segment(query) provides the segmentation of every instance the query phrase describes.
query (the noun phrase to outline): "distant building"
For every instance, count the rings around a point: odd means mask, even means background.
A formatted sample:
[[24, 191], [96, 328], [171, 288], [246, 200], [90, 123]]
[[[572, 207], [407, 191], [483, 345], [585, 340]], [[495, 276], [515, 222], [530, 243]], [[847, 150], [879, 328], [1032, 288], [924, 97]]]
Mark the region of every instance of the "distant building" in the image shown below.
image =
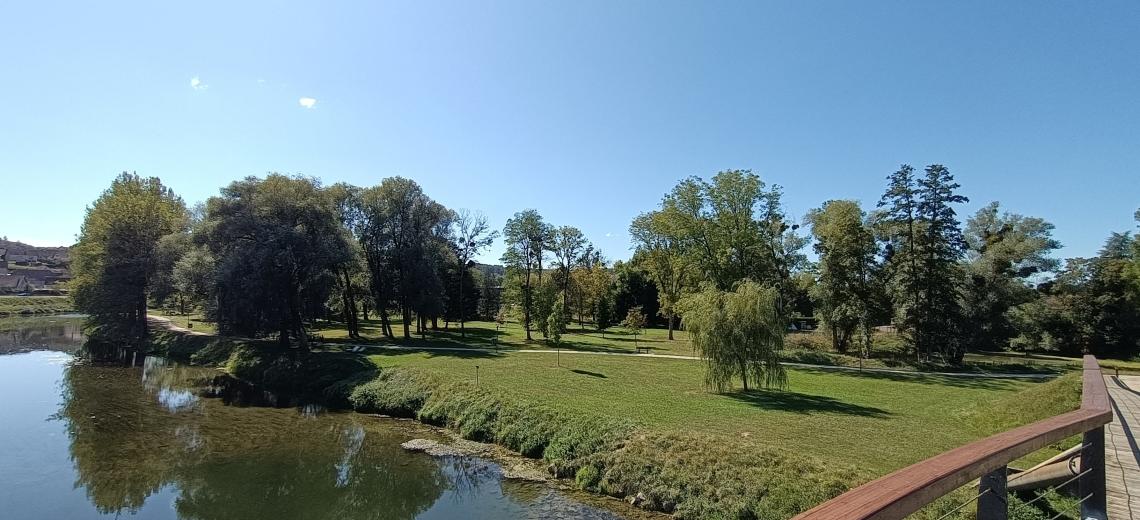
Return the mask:
[[40, 267], [30, 268], [14, 267], [9, 270], [9, 275], [22, 276], [27, 278], [27, 282], [32, 289], [41, 289], [53, 286], [59, 283], [69, 281], [71, 277], [68, 270], [56, 268], [46, 268]]
[[27, 277], [20, 275], [5, 275], [0, 277], [0, 294], [15, 294], [27, 292], [31, 289]]

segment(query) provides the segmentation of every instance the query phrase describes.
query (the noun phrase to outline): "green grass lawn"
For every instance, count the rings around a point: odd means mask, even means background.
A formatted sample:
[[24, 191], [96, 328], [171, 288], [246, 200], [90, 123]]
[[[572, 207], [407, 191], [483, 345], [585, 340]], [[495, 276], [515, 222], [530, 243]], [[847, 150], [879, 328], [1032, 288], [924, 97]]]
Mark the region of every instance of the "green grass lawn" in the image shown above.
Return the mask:
[[1000, 430], [1002, 426], [987, 419], [981, 408], [988, 403], [1040, 383], [1005, 380], [988, 380], [836, 373], [810, 370], [789, 370], [789, 387], [782, 391], [759, 390], [716, 395], [702, 388], [703, 366], [697, 361], [569, 354], [561, 357], [559, 367], [553, 355], [518, 353], [500, 355], [386, 352], [369, 356], [380, 367], [415, 366], [447, 379], [473, 381], [478, 364], [480, 385], [571, 412], [585, 412], [632, 420], [660, 432], [699, 431], [807, 453], [819, 458], [858, 466], [879, 475]]
[[[533, 330], [529, 342], [521, 324], [512, 321], [500, 326], [493, 322], [475, 321], [465, 323], [466, 335], [461, 334], [456, 323], [452, 323], [445, 329], [441, 321], [437, 330], [426, 330], [423, 336], [417, 335], [404, 340], [398, 320], [392, 324], [396, 339], [383, 338], [378, 320], [363, 320], [361, 324], [361, 339], [349, 339], [342, 323], [322, 321], [316, 324], [313, 332], [328, 342], [363, 344], [394, 344], [413, 347], [440, 348], [494, 348], [506, 350], [529, 349], [551, 349], [555, 346], [543, 339], [540, 332]], [[821, 365], [912, 370], [948, 370], [944, 367], [915, 366], [902, 351], [901, 341], [896, 335], [877, 333], [871, 358], [862, 360], [853, 355], [844, 355], [828, 350], [831, 341], [822, 332], [792, 333], [787, 336], [782, 356], [785, 361]], [[610, 327], [604, 334], [588, 326], [572, 324], [557, 347], [563, 349], [620, 353], [637, 353], [637, 347], [643, 347], [653, 354], [692, 356], [696, 355], [684, 330], [674, 331], [674, 339], [669, 341], [666, 329], [646, 328], [636, 335], [622, 327]], [[1027, 373], [1032, 372], [1059, 373], [1079, 366], [1079, 364], [1047, 363], [1015, 356], [1003, 357], [972, 356], [966, 360], [965, 366], [949, 368], [954, 371]]]
[[0, 296], [0, 316], [13, 315], [43, 314], [72, 312], [74, 308], [70, 298], [66, 296]]
[[[505, 349], [540, 349], [553, 348], [536, 329], [531, 331], [532, 340], [527, 341], [525, 331], [520, 323], [509, 322], [497, 328], [495, 322], [473, 321], [465, 323], [466, 335], [461, 334], [458, 323], [451, 323], [445, 331], [443, 321], [437, 330], [430, 330], [421, 338], [411, 329], [413, 337], [406, 340], [402, 339], [402, 328], [397, 320], [392, 326], [399, 342], [417, 346], [498, 348]], [[651, 353], [683, 355], [694, 355], [685, 331], [674, 331], [674, 340], [670, 341], [665, 329], [644, 329], [637, 335], [621, 327], [610, 327], [604, 334], [588, 326], [580, 328], [576, 323], [570, 325], [563, 337], [559, 348], [582, 350], [634, 353], [636, 346], [648, 347]], [[328, 341], [363, 343], [392, 343], [382, 336], [379, 320], [365, 320], [361, 322], [361, 340], [350, 340], [342, 324], [334, 322], [320, 322], [314, 331]]]

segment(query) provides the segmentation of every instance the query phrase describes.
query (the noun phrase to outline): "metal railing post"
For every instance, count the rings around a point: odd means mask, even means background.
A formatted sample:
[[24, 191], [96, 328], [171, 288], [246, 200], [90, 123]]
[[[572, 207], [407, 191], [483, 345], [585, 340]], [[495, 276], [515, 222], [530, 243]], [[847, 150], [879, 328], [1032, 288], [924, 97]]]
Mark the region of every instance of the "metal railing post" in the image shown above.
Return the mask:
[[1082, 499], [1081, 506], [1081, 519], [1105, 520], [1107, 516], [1105, 468], [1105, 450], [1104, 427], [1103, 426], [1084, 432], [1080, 461], [1080, 472], [1089, 472], [1079, 478], [1079, 494]]
[[1006, 520], [1008, 512], [1007, 491], [1007, 467], [1003, 466], [979, 478], [979, 494], [977, 504], [977, 520]]

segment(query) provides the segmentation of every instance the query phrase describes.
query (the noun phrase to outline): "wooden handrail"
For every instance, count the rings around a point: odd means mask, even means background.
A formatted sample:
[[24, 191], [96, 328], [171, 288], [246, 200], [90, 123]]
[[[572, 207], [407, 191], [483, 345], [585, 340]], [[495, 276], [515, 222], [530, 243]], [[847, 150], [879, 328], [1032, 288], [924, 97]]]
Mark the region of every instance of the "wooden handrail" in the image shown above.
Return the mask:
[[1112, 421], [1112, 414], [1108, 395], [1098, 363], [1093, 356], [1085, 356], [1083, 362], [1082, 404], [1079, 409], [994, 435], [945, 452], [862, 485], [795, 517], [795, 520], [824, 520], [899, 519], [918, 510], [937, 499], [1021, 457], [1071, 436], [1095, 429]]

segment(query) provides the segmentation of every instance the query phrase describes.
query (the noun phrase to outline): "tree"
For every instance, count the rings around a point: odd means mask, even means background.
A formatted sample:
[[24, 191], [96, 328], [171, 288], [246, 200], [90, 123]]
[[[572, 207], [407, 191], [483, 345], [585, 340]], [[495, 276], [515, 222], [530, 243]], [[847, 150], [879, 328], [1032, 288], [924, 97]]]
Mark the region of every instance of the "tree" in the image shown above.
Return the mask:
[[921, 326], [919, 332], [925, 336], [924, 343], [931, 349], [938, 348], [945, 359], [955, 364], [960, 363], [965, 351], [961, 335], [963, 319], [960, 303], [959, 281], [961, 277], [960, 261], [964, 255], [965, 242], [953, 205], [968, 202], [968, 198], [956, 193], [959, 186], [945, 166], [935, 164], [926, 167], [924, 177], [918, 180], [918, 213], [923, 222], [924, 234], [922, 245], [921, 274], [924, 298], [919, 315]]
[[482, 250], [491, 245], [498, 236], [498, 231], [490, 230], [485, 215], [460, 208], [453, 223], [455, 229], [452, 246], [459, 267], [458, 294], [460, 312], [459, 316], [461, 337], [465, 337], [465, 317], [463, 312], [464, 306], [464, 281], [467, 277], [474, 257]]
[[641, 307], [637, 306], [629, 309], [621, 325], [634, 334], [635, 338], [635, 347], [637, 344], [637, 339], [639, 336], [646, 323], [646, 316], [642, 311]]
[[220, 333], [254, 336], [275, 332], [282, 347], [291, 346], [291, 338], [296, 338], [301, 349], [308, 349], [305, 322], [322, 314], [337, 272], [352, 259], [350, 238], [339, 222], [333, 200], [315, 178], [291, 177], [273, 173], [262, 179], [251, 177], [232, 183], [207, 201], [205, 220], [202, 225], [204, 240], [217, 265], [217, 322]]
[[887, 208], [879, 216], [879, 230], [885, 241], [884, 255], [893, 283], [897, 325], [908, 335], [917, 358], [928, 358], [937, 352], [946, 362], [959, 363], [964, 353], [961, 332], [963, 321], [959, 290], [962, 275], [960, 261], [964, 254], [965, 244], [953, 205], [968, 202], [967, 198], [956, 193], [959, 186], [945, 166], [935, 164], [927, 167], [923, 177], [916, 179], [912, 167], [904, 165], [889, 177], [889, 186], [878, 206]]
[[1048, 255], [1061, 246], [1052, 237], [1053, 225], [1041, 219], [1001, 212], [998, 202], [993, 202], [980, 210], [967, 221], [964, 236], [967, 246], [966, 282], [963, 292], [965, 318], [972, 326], [965, 328], [967, 347], [976, 350], [1001, 350], [1007, 348], [1011, 339], [1018, 334], [1009, 312], [1038, 298], [1033, 286], [1033, 280], [1042, 280], [1043, 275], [1058, 269], [1059, 261]]
[[589, 317], [593, 322], [597, 320], [597, 304], [603, 296], [611, 297], [611, 321], [613, 316], [612, 306], [613, 277], [611, 272], [604, 264], [602, 258], [597, 258], [588, 265], [584, 264], [574, 271], [575, 285], [578, 291], [579, 303], [579, 325], [584, 327], [584, 315]]
[[549, 316], [553, 311], [556, 301], [560, 301], [559, 291], [556, 283], [548, 277], [547, 280], [536, 282], [533, 288], [534, 295], [533, 300], [533, 309], [534, 315], [538, 317], [538, 329], [545, 339], [550, 336], [549, 322], [545, 317]]
[[553, 229], [550, 235], [550, 239], [546, 244], [546, 248], [554, 255], [557, 269], [556, 274], [556, 282], [562, 294], [562, 305], [564, 309], [568, 309], [572, 282], [571, 271], [579, 262], [583, 252], [588, 244], [582, 232], [573, 226], [564, 226]]
[[484, 271], [479, 279], [480, 284], [478, 306], [478, 315], [485, 320], [493, 320], [500, 311], [502, 304], [501, 298], [503, 279], [501, 275], [495, 274], [489, 271]]
[[[814, 287], [813, 294], [817, 303], [819, 316], [831, 332], [833, 348], [840, 353], [846, 353], [858, 329], [869, 327], [872, 303], [871, 277], [877, 252], [877, 246], [873, 232], [866, 221], [864, 213], [857, 202], [848, 200], [832, 200], [824, 203], [822, 207], [814, 210], [808, 216], [816, 242], [815, 250], [819, 256], [819, 283]], [[867, 350], [870, 345], [862, 345], [863, 350]]]
[[669, 341], [674, 339], [673, 331], [677, 304], [691, 281], [690, 259], [686, 256], [679, 232], [669, 226], [678, 219], [669, 217], [668, 210], [640, 214], [631, 224], [629, 230], [636, 247], [635, 261], [644, 266], [656, 284], [660, 308], [659, 312], [666, 318]]
[[596, 329], [600, 332], [604, 339], [606, 329], [612, 326], [614, 316], [612, 298], [611, 294], [605, 293], [600, 296], [597, 301], [594, 313], [594, 320]]
[[524, 327], [528, 342], [531, 338], [531, 319], [534, 308], [534, 297], [532, 275], [536, 275], [541, 283], [542, 262], [544, 251], [552, 233], [550, 226], [544, 222], [536, 210], [531, 209], [519, 212], [507, 221], [504, 231], [506, 249], [501, 259], [519, 282], [521, 306]]
[[915, 333], [918, 318], [917, 309], [921, 304], [921, 283], [919, 265], [917, 218], [918, 208], [917, 192], [913, 167], [904, 163], [900, 168], [888, 176], [888, 188], [878, 203], [878, 207], [885, 208], [879, 215], [879, 231], [884, 242], [884, 257], [892, 284], [892, 294], [895, 307], [895, 322], [901, 332], [910, 336], [916, 355], [921, 356], [924, 351], [923, 336]]
[[566, 330], [567, 323], [565, 309], [562, 299], [556, 298], [554, 302], [550, 314], [546, 317], [548, 336], [548, 340], [551, 344], [560, 345], [562, 335]]
[[744, 281], [733, 291], [723, 291], [707, 285], [703, 290], [686, 296], [681, 303], [681, 312], [694, 348], [705, 363], [705, 385], [719, 392], [727, 392], [733, 379], [740, 376], [745, 391], [749, 390], [749, 380], [758, 381], [763, 387], [783, 387], [786, 383], [786, 373], [779, 361], [779, 352], [783, 345], [786, 323], [780, 316], [777, 303], [780, 294], [775, 288], [762, 286], [756, 282]]
[[425, 315], [437, 316], [443, 308], [444, 289], [441, 275], [443, 262], [447, 260], [448, 234], [453, 216], [452, 212], [426, 195], [416, 182], [402, 177], [384, 178], [378, 186], [365, 189], [361, 195], [363, 211], [361, 243], [369, 270], [372, 292], [386, 337], [393, 337], [388, 317], [388, 309], [393, 305], [400, 311], [404, 338], [411, 337], [410, 328], [414, 311], [418, 330], [423, 330]]
[[[211, 297], [215, 292], [216, 277], [215, 272], [215, 260], [206, 247], [195, 247], [182, 256], [174, 265], [172, 277], [174, 286], [184, 303], [205, 307], [205, 315], [212, 317], [216, 315], [216, 305], [212, 302]], [[187, 309], [183, 309], [184, 315]]]
[[173, 276], [176, 263], [193, 247], [191, 233], [177, 232], [162, 236], [156, 247], [154, 257], [154, 270], [151, 280], [151, 287], [148, 296], [155, 307], [167, 307], [169, 300], [177, 296], [177, 290], [175, 286]]
[[335, 283], [331, 286], [332, 294], [329, 303], [329, 309], [340, 314], [345, 324], [349, 338], [360, 338], [359, 311], [358, 302], [368, 290], [369, 283], [367, 266], [364, 261], [364, 253], [359, 243], [351, 237], [347, 237], [350, 254], [349, 258], [338, 267], [334, 272]]
[[360, 236], [363, 230], [364, 216], [361, 188], [345, 183], [337, 183], [325, 189], [332, 200], [340, 223], [349, 235], [352, 259], [344, 263], [336, 274], [337, 303], [342, 315], [350, 338], [360, 338], [357, 301], [359, 295], [364, 293], [368, 284], [367, 269], [364, 263], [364, 252], [359, 243]]
[[639, 266], [631, 262], [623, 262], [619, 261], [614, 263], [614, 286], [613, 290], [614, 316], [623, 317], [634, 307], [641, 307], [649, 321], [654, 316], [659, 315], [659, 299], [656, 286], [650, 279], [648, 274]]
[[132, 173], [123, 172], [87, 210], [78, 241], [73, 250], [73, 297], [77, 309], [88, 314], [92, 334], [114, 341], [122, 341], [137, 347], [142, 345], [147, 335], [147, 298], [152, 287], [157, 266], [157, 253], [159, 242], [164, 236], [185, 231], [187, 223], [186, 207], [182, 200], [157, 178], [144, 178]]
[[668, 223], [658, 227], [674, 239], [689, 258], [700, 279], [709, 281], [722, 290], [729, 290], [738, 282], [747, 278], [783, 289], [790, 275], [805, 259], [799, 251], [806, 242], [794, 233], [798, 226], [788, 224], [781, 207], [781, 191], [779, 186], [769, 187], [749, 170], [728, 170], [717, 173], [710, 182], [694, 177], [683, 180], [662, 201], [661, 212]]

